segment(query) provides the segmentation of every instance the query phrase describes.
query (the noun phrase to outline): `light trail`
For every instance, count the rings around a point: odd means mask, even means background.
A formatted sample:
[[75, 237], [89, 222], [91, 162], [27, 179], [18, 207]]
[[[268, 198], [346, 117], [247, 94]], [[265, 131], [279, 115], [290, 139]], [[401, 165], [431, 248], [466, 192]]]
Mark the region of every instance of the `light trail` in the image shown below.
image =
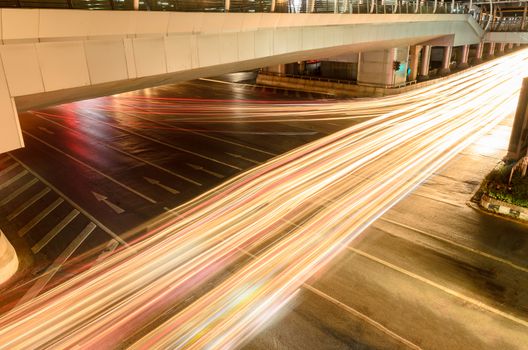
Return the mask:
[[[246, 341], [295, 295], [305, 281], [330, 261], [372, 222], [482, 133], [489, 130], [514, 110], [521, 83], [520, 72], [528, 68], [528, 54], [525, 50], [477, 67], [435, 85], [400, 96], [377, 100], [324, 104], [322, 110], [343, 112], [350, 119], [356, 110], [365, 111], [370, 107], [383, 109], [383, 103], [394, 106], [392, 111], [306, 145], [252, 169], [177, 209], [177, 214], [149, 224], [153, 229], [134, 245], [135, 251], [125, 250], [0, 317], [0, 349], [103, 349], [123, 346], [135, 349], [171, 349], [234, 348]], [[310, 105], [308, 110], [298, 109], [296, 120], [319, 120], [323, 114]], [[168, 308], [173, 308], [172, 314], [157, 318]]]

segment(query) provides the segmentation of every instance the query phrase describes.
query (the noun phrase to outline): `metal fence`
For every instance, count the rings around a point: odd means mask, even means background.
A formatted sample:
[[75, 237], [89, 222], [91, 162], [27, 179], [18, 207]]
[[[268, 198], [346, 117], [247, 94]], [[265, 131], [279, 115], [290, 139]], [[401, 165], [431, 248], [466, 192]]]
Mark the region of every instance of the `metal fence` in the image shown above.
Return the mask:
[[[458, 1], [374, 0], [139, 0], [136, 5], [138, 10], [155, 11], [220, 12], [268, 12], [291, 13], [374, 13], [378, 14], [425, 13], [464, 13], [464, 2]], [[0, 0], [0, 7], [27, 8], [58, 8], [104, 10], [134, 10], [134, 0]]]

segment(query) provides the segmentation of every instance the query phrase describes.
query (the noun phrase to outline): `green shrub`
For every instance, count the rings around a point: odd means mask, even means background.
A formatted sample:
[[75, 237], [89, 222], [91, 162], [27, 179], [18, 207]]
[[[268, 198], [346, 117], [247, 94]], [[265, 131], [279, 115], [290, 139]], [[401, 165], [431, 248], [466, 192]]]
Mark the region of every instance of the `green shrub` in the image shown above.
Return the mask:
[[493, 198], [519, 206], [528, 207], [528, 176], [522, 178], [519, 172], [515, 172], [510, 185], [508, 183], [511, 170], [511, 165], [505, 165], [498, 167], [492, 171], [487, 175], [485, 183], [483, 187], [483, 191]]

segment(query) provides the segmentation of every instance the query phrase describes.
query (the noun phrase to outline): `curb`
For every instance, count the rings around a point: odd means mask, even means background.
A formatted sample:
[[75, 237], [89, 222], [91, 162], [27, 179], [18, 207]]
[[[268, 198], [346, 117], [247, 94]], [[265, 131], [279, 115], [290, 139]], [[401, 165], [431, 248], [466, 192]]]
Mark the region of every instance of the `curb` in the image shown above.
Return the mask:
[[15, 250], [11, 244], [7, 239], [0, 229], [0, 285], [8, 280], [17, 272], [19, 263], [17, 255]]
[[481, 207], [489, 211], [500, 214], [509, 216], [513, 218], [527, 222], [528, 220], [528, 209], [521, 207], [508, 203], [492, 198], [485, 194], [483, 194], [481, 198], [479, 203]]

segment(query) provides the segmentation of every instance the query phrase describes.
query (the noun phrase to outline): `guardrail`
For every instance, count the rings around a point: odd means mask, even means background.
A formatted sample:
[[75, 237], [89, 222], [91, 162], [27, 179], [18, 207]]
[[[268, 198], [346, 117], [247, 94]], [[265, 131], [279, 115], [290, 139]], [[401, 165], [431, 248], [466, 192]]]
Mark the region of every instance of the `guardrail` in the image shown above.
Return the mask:
[[469, 9], [463, 5], [468, 1], [449, 1], [371, 0], [203, 0], [199, 1], [193, 0], [0, 0], [0, 7], [7, 8], [42, 8], [108, 10], [125, 10], [170, 11], [207, 12], [266, 12], [289, 13], [358, 13], [395, 14], [410, 13], [424, 14], [463, 13]]

